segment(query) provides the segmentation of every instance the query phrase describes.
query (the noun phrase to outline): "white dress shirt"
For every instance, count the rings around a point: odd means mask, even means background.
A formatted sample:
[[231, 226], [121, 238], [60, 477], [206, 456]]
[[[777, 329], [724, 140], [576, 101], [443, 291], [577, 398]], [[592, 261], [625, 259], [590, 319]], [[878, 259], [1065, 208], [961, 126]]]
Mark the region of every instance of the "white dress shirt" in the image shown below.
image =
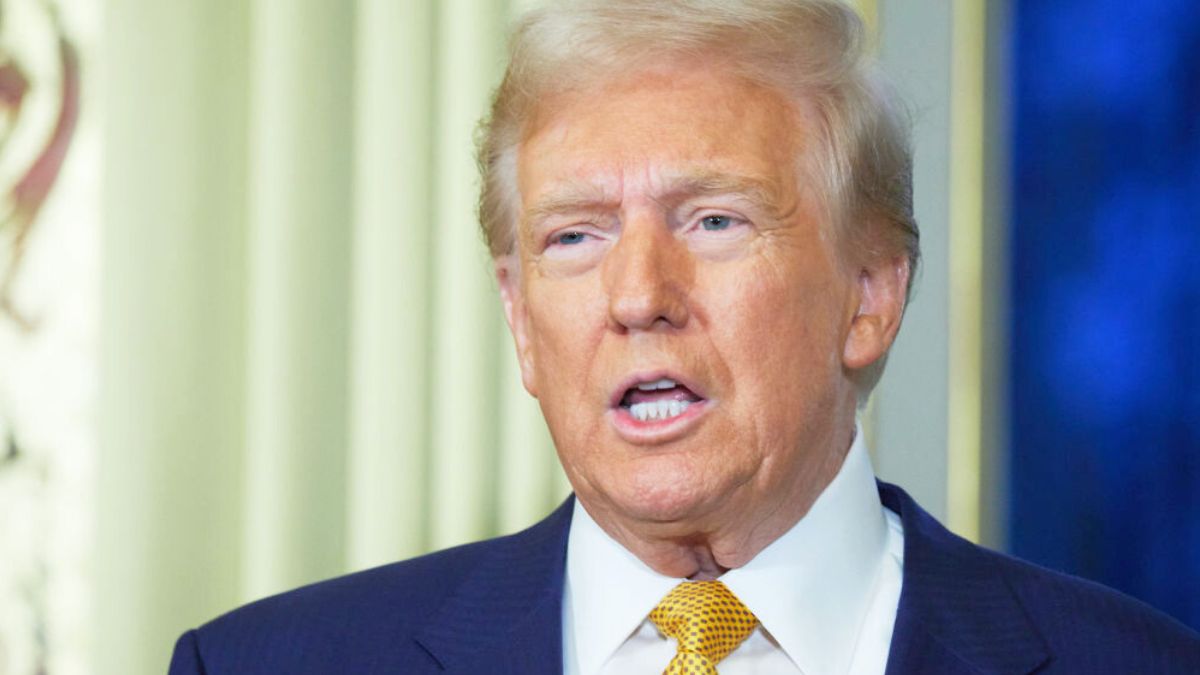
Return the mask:
[[[880, 675], [884, 672], [901, 589], [903, 561], [903, 530], [898, 516], [881, 505], [860, 427], [840, 470], [806, 515], [795, 525], [743, 567], [728, 571], [720, 579], [758, 618], [761, 624], [738, 648], [717, 665], [721, 675], [844, 674]], [[646, 616], [681, 580], [656, 573], [604, 532], [576, 500], [569, 535], [563, 605], [564, 674], [569, 675], [629, 675], [661, 673], [676, 652], [676, 641], [661, 634]]]

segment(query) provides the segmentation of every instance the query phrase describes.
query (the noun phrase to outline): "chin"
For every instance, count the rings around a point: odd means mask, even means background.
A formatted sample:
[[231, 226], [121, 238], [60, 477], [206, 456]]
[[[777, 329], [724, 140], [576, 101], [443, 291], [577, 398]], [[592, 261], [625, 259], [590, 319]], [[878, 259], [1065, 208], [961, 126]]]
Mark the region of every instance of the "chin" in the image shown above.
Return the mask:
[[690, 467], [655, 467], [641, 467], [619, 484], [614, 494], [616, 505], [621, 511], [637, 520], [664, 523], [692, 520], [712, 510], [716, 495], [720, 493], [700, 479]]

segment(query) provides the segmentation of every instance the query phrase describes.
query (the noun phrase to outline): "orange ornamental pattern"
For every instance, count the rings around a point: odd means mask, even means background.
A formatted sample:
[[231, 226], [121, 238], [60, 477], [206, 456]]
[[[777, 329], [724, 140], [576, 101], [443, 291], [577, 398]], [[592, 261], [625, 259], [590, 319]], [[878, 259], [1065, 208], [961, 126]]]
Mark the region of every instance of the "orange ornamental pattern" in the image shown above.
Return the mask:
[[81, 4], [51, 0], [0, 0], [0, 673], [19, 675], [80, 671], [86, 651], [90, 517], [85, 517], [92, 480], [93, 447], [91, 386], [94, 362], [93, 324], [86, 310], [97, 281], [93, 266], [98, 222], [91, 217], [89, 185], [94, 182], [93, 164], [85, 160], [69, 180], [63, 169], [78, 131], [81, 109], [81, 50], [77, 47]]
[[[58, 87], [55, 115], [47, 136], [39, 145], [35, 155], [18, 157], [22, 170], [14, 177], [15, 183], [0, 185], [0, 232], [11, 247], [6, 260], [0, 260], [0, 317], [5, 315], [25, 331], [33, 331], [35, 321], [16, 310], [12, 298], [12, 290], [30, 231], [53, 186], [58, 178], [77, 125], [80, 112], [80, 64], [77, 49], [63, 32], [56, 6], [42, 5], [38, 15], [50, 29], [42, 34], [57, 41], [55, 48], [58, 64]], [[42, 127], [41, 120], [32, 119], [27, 102], [31, 89], [40, 84], [31, 81], [27, 66], [22, 63], [22, 54], [0, 41], [0, 151], [6, 164], [11, 160], [7, 155], [12, 145], [9, 141], [25, 127]], [[7, 3], [0, 0], [0, 27], [8, 16]]]

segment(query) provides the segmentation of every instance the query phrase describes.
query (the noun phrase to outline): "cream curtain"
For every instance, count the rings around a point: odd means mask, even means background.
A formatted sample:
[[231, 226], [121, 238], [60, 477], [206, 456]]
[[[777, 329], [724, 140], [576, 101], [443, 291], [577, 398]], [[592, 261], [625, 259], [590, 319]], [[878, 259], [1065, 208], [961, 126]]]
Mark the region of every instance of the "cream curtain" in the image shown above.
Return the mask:
[[240, 603], [315, 580], [523, 527], [547, 512], [568, 493], [536, 405], [521, 388], [473, 212], [477, 183], [470, 139], [502, 70], [504, 26], [515, 8], [502, 0], [171, 0], [108, 0], [103, 47], [104, 210], [99, 488], [94, 654], [99, 673], [162, 673], [176, 634]]

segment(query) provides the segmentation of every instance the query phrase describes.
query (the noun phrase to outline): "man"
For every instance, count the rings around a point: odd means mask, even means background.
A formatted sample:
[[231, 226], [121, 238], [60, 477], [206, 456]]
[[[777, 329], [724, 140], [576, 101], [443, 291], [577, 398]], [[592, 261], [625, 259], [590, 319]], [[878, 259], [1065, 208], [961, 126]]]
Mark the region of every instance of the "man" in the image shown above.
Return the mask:
[[484, 185], [480, 211], [526, 388], [538, 399], [575, 495], [545, 521], [524, 532], [329, 581], [244, 607], [180, 638], [172, 673], [386, 672], [599, 673], [862, 673], [1197, 672], [1200, 637], [1162, 615], [1114, 592], [984, 551], [946, 532], [897, 487], [875, 483], [854, 412], [875, 383], [900, 324], [919, 250], [911, 209], [910, 157], [897, 109], [861, 56], [859, 20], [848, 8], [829, 0], [581, 0], [528, 15], [520, 25], [481, 148]]

